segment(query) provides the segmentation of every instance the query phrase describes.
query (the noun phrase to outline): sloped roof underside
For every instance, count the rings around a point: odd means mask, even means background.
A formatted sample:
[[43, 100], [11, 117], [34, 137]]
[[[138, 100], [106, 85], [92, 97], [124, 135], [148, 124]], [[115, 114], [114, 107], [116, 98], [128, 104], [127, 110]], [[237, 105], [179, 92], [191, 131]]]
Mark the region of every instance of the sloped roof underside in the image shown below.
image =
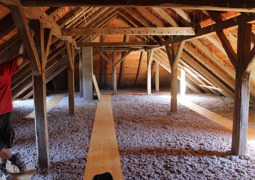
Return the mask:
[[[180, 40], [185, 40], [184, 49], [179, 62], [178, 67], [186, 70], [186, 76], [187, 86], [192, 90], [196, 92], [210, 92], [216, 94], [222, 94], [233, 98], [235, 85], [235, 69], [228, 56], [222, 43], [227, 42], [231, 45], [233, 53], [237, 53], [237, 41], [238, 37], [237, 26], [240, 21], [246, 20], [251, 24], [255, 18], [253, 12], [238, 12], [226, 11], [218, 9], [222, 11], [209, 11], [204, 8], [200, 10], [195, 8], [187, 9], [165, 7], [145, 6], [133, 7], [135, 6], [119, 7], [97, 6], [93, 7], [83, 6], [63, 6], [59, 7], [35, 7], [41, 10], [62, 29], [85, 28], [115, 28], [126, 27], [130, 28], [147, 27], [191, 27], [197, 35], [193, 36], [149, 35], [92, 35], [93, 42], [103, 43], [110, 42], [119, 42], [111, 47], [94, 47], [94, 57], [98, 57], [101, 52], [111, 58], [112, 50], [117, 50], [119, 54], [120, 58], [128, 51], [132, 51], [127, 57], [125, 66], [131, 70], [130, 77], [134, 81], [137, 77], [138, 68], [132, 71], [132, 61], [128, 61], [128, 57], [137, 58], [138, 64], [141, 54], [145, 55], [147, 50], [155, 49], [153, 59], [167, 71], [171, 74], [171, 70], [168, 57], [166, 52], [165, 45], [172, 47], [179, 44]], [[19, 48], [22, 42], [18, 31], [16, 27], [9, 9], [4, 0], [0, 7], [0, 63], [4, 62], [18, 54]], [[66, 43], [57, 36], [53, 36], [46, 68], [47, 83], [68, 67], [66, 56]], [[28, 59], [22, 66], [20, 71], [13, 76], [12, 83], [12, 92], [14, 98], [22, 96], [26, 98], [32, 95], [32, 74]], [[251, 99], [254, 100], [255, 94], [255, 77], [252, 70], [250, 84]], [[88, 39], [89, 35], [71, 36], [78, 44], [84, 42]], [[126, 45], [121, 42], [136, 42], [144, 45], [138, 46]], [[255, 42], [255, 37], [252, 32], [252, 49]], [[30, 1], [23, 1], [24, 4], [33, 5]], [[143, 76], [141, 81], [146, 81], [146, 76]], [[157, 44], [157, 46], [150, 46], [150, 44]], [[99, 77], [99, 70], [96, 76]], [[30, 7], [26, 7], [29, 11]], [[166, 72], [165, 76], [169, 76]]]

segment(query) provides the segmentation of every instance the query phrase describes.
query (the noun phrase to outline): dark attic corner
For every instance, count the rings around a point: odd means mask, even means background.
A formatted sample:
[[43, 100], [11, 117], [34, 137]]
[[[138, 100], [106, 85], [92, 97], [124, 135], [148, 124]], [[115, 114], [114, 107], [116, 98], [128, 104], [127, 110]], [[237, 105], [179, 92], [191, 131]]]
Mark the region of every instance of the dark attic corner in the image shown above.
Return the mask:
[[[2, 179], [82, 179], [86, 180], [109, 179], [119, 180], [128, 179], [255, 179], [255, 76], [254, 72], [255, 48], [255, 3], [249, 0], [245, 1], [183, 1], [162, 0], [156, 1], [120, 1], [116, 0], [108, 1], [54, 0], [50, 1], [40, 0], [0, 0], [0, 175]], [[12, 171], [15, 164], [19, 171]]]

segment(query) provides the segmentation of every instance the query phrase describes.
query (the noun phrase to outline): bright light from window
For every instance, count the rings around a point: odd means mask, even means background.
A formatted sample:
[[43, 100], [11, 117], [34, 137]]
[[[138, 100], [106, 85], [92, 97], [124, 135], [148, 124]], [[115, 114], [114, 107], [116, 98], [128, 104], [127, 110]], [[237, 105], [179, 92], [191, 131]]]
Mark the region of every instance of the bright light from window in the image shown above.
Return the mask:
[[18, 104], [23, 101], [21, 100], [15, 100], [14, 99], [13, 104]]
[[192, 71], [187, 68], [185, 68], [185, 72], [186, 71], [195, 78], [198, 79], [198, 76], [192, 72]]
[[181, 69], [181, 96], [184, 96], [185, 94], [186, 88], [185, 77], [185, 73], [184, 69]]

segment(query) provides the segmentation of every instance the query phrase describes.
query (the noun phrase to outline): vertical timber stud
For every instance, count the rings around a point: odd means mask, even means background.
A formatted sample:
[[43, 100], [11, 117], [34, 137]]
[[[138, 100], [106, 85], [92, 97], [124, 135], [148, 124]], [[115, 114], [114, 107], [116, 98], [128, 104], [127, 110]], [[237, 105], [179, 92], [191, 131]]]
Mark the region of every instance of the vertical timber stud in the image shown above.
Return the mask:
[[179, 60], [181, 56], [184, 46], [185, 42], [183, 40], [179, 45], [177, 50], [176, 44], [173, 44], [172, 47], [172, 51], [168, 45], [164, 46], [166, 47], [167, 54], [169, 59], [169, 61], [171, 68], [171, 111], [173, 112], [177, 112], [177, 97], [178, 85], [177, 76], [178, 68], [177, 70]]
[[141, 51], [139, 62], [137, 73], [134, 85], [134, 88], [136, 88], [139, 81], [139, 77], [141, 69], [141, 66], [143, 58], [144, 53], [145, 52]]
[[[86, 100], [93, 100], [93, 82], [92, 78], [93, 72], [93, 48], [91, 47], [82, 47], [82, 69], [83, 87], [83, 95]], [[86, 41], [86, 42], [90, 42], [92, 41], [92, 37], [90, 36]]]
[[68, 58], [68, 89], [69, 105], [69, 113], [70, 115], [74, 115], [75, 113], [75, 96], [74, 79], [74, 52], [73, 45], [68, 42], [66, 42], [66, 47]]
[[80, 97], [83, 97], [83, 81], [82, 76], [83, 78], [82, 73], [82, 59], [80, 51], [79, 54], [79, 76], [80, 90]]
[[34, 41], [37, 51], [39, 59], [41, 63], [41, 76], [33, 75], [34, 102], [35, 112], [35, 119], [36, 137], [37, 141], [38, 161], [38, 166], [43, 169], [49, 167], [49, 155], [48, 134], [47, 114], [46, 101], [46, 83], [45, 68], [47, 59], [47, 55], [45, 55], [45, 48], [44, 29], [42, 23], [41, 24], [39, 20], [33, 20], [31, 23], [32, 29], [33, 29], [35, 33], [34, 37]]
[[159, 92], [159, 65], [157, 61], [156, 63], [156, 67], [155, 72], [156, 70], [155, 75], [155, 91], [158, 92]]
[[249, 87], [249, 81], [250, 73], [246, 73], [246, 66], [247, 62], [251, 47], [251, 38], [252, 24], [240, 24], [238, 27], [238, 40], [237, 59], [236, 74], [235, 91], [234, 116], [232, 140], [232, 153], [235, 155], [242, 155], [246, 152], [247, 132], [248, 121], [249, 107], [249, 94], [250, 96]]
[[[100, 80], [100, 85], [102, 89], [106, 87], [106, 76], [107, 64], [103, 58], [104, 57], [100, 56], [101, 60], [101, 65]], [[101, 42], [105, 42], [105, 36], [103, 35], [101, 35]]]
[[149, 51], [151, 52], [147, 51], [147, 94], [150, 95], [151, 95], [151, 71], [152, 59], [154, 50], [153, 49], [151, 50]]
[[113, 95], [117, 95], [117, 81], [116, 66], [116, 51], [113, 51], [113, 54], [112, 63], [113, 61], [112, 66], [112, 77], [113, 91]]

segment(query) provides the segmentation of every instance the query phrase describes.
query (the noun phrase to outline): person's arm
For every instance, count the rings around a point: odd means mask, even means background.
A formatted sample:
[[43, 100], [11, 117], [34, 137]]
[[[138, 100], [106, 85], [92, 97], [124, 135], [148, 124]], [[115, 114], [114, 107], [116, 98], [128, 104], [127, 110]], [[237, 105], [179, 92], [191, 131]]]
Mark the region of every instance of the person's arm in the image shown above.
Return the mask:
[[24, 45], [22, 44], [19, 51], [19, 55], [17, 57], [18, 65], [20, 66], [24, 59]]

